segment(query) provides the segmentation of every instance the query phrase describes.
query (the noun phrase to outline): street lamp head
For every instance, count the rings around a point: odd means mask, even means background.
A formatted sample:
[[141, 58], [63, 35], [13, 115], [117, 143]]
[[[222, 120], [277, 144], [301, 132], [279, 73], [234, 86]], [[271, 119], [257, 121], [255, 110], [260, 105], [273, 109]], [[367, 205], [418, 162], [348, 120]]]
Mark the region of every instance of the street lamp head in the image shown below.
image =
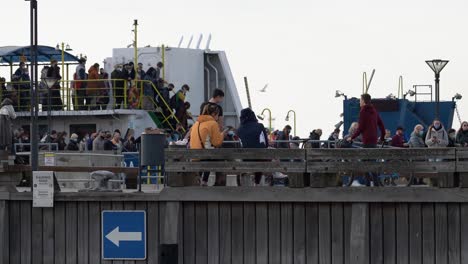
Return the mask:
[[290, 121], [289, 120], [289, 114], [288, 114], [285, 119], [286, 122]]
[[458, 93], [457, 93], [452, 97], [452, 101], [459, 100], [463, 99], [462, 98], [462, 95]]
[[67, 44], [65, 50], [68, 51], [72, 51], [72, 50], [69, 44]]
[[450, 61], [446, 60], [434, 59], [435, 60], [430, 60], [426, 61], [426, 62], [430, 68], [434, 71], [435, 74], [439, 74], [447, 64]]
[[58, 79], [53, 77], [43, 77], [45, 78], [41, 78], [42, 83], [49, 89], [50, 89], [57, 83]]
[[55, 48], [56, 50], [60, 50], [60, 45], [58, 43]]
[[344, 94], [339, 90], [336, 90], [335, 94], [335, 98], [338, 98], [342, 95]]
[[264, 116], [262, 115], [257, 115], [257, 118], [260, 120], [264, 120]]

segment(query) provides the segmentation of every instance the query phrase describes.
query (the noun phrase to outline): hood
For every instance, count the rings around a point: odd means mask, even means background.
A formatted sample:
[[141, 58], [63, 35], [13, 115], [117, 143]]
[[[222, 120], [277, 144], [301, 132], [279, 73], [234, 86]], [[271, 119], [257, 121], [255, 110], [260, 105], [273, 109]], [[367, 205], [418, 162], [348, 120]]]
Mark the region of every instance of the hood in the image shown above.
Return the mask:
[[375, 113], [376, 111], [373, 105], [369, 104], [365, 105], [364, 105], [361, 110], [362, 111], [369, 113]]
[[256, 117], [254, 112], [250, 108], [246, 108], [241, 110], [240, 120], [241, 124], [243, 124], [251, 122], [258, 122], [257, 118]]
[[200, 115], [197, 120], [200, 123], [202, 123], [210, 121], [217, 121], [210, 115]]
[[2, 102], [0, 106], [1, 107], [5, 106], [6, 105], [12, 105], [13, 103], [13, 101], [9, 98], [5, 98]]
[[89, 75], [90, 74], [94, 73], [92, 74], [98, 74], [98, 70], [93, 66], [91, 66], [88, 71]]

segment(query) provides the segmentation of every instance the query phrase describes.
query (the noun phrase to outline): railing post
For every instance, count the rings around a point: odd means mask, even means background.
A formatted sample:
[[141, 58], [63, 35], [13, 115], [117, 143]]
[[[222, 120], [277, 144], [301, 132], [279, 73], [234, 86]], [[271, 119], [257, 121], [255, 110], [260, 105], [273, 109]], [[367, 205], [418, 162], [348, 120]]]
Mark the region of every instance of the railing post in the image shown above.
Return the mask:
[[124, 83], [124, 88], [123, 86], [124, 92], [123, 90], [124, 102], [124, 109], [127, 109], [127, 101], [128, 85], [128, 80], [125, 80]]

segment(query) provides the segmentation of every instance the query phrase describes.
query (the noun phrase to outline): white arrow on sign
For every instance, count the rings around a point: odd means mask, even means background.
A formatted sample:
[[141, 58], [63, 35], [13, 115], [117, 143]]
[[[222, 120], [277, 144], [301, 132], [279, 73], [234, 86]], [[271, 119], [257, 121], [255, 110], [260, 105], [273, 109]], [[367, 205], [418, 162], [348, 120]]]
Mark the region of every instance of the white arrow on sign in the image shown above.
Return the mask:
[[108, 234], [107, 233], [106, 238], [109, 240], [118, 247], [119, 247], [120, 240], [121, 241], [141, 241], [142, 239], [142, 232], [121, 232], [119, 231], [119, 227], [118, 226]]

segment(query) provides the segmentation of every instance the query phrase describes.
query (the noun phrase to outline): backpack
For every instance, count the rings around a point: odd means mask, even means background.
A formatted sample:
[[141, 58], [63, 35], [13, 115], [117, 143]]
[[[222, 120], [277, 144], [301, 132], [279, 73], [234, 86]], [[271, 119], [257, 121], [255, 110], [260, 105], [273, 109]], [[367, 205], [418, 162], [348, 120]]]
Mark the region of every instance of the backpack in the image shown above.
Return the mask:
[[169, 105], [171, 109], [177, 109], [178, 107], [178, 95], [177, 93], [171, 97], [169, 101]]

